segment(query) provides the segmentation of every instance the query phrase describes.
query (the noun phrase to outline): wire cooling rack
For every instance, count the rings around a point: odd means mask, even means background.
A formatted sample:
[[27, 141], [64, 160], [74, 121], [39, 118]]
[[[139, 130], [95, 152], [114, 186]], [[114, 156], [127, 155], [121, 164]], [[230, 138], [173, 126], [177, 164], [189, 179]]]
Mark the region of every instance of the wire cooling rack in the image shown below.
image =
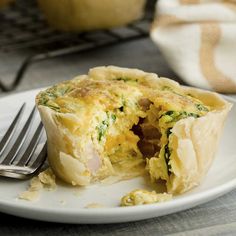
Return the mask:
[[66, 33], [57, 31], [47, 26], [47, 24], [43, 16], [40, 12], [34, 0], [19, 0], [5, 9], [0, 11], [0, 54], [1, 58], [7, 58], [10, 63], [12, 58], [17, 54], [17, 58], [20, 55], [19, 65], [10, 84], [6, 82], [0, 73], [0, 90], [5, 92], [14, 90], [17, 87], [24, 77], [29, 67], [35, 62], [65, 55], [82, 52], [98, 48], [143, 38], [148, 36], [150, 23], [152, 18], [152, 14], [151, 11], [147, 10], [145, 16], [140, 20], [126, 26], [109, 30], [103, 30], [79, 33]]

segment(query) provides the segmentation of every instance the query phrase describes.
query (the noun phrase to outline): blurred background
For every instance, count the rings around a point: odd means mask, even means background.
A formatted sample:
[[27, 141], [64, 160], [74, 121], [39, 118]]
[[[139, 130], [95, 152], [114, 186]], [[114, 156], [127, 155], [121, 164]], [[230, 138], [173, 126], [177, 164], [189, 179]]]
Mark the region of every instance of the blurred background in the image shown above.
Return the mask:
[[[71, 6], [66, 7], [59, 4], [57, 9], [53, 9], [57, 4], [57, 0], [39, 0], [38, 2], [34, 0], [18, 0], [14, 1], [4, 0], [0, 0], [0, 96], [6, 95], [6, 93], [27, 90], [51, 85], [60, 81], [70, 79], [79, 74], [87, 73], [88, 69], [95, 66], [106, 65], [113, 65], [138, 68], [150, 72], [154, 72], [162, 76], [173, 78], [181, 82], [169, 67], [157, 48], [151, 40], [149, 36], [150, 27], [154, 16], [155, 0], [146, 0], [110, 1], [114, 4], [125, 2], [127, 4], [109, 6], [109, 4], [105, 4], [102, 15], [97, 15], [96, 5], [93, 10], [90, 6], [77, 6], [83, 9], [79, 16], [75, 14]], [[94, 21], [88, 22], [89, 13], [94, 15]], [[109, 16], [117, 21], [109, 20]], [[73, 22], [83, 22], [77, 25]], [[136, 6], [134, 10], [132, 6]], [[87, 15], [83, 13], [87, 11]], [[97, 19], [101, 19], [100, 23]], [[82, 19], [75, 18], [82, 17]]]

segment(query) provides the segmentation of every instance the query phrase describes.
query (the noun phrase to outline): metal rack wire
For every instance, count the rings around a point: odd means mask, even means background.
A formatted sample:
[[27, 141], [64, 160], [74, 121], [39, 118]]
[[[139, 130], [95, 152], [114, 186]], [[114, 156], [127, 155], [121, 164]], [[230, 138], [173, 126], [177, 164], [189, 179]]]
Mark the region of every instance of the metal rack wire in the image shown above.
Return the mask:
[[144, 18], [139, 21], [135, 22], [124, 27], [116, 28], [109, 30], [103, 30], [79, 33], [66, 33], [57, 31], [48, 27], [42, 15], [38, 9], [35, 1], [29, 0], [18, 0], [17, 2], [0, 12], [0, 51], [1, 55], [6, 55], [9, 59], [14, 53], [19, 52], [22, 56], [19, 68], [16, 72], [13, 80], [9, 86], [5, 84], [1, 75], [0, 76], [0, 90], [5, 92], [14, 90], [19, 85], [30, 66], [35, 62], [69, 54], [84, 52], [85, 51], [129, 41], [143, 38], [148, 36], [150, 22], [152, 17], [152, 13], [147, 11]]

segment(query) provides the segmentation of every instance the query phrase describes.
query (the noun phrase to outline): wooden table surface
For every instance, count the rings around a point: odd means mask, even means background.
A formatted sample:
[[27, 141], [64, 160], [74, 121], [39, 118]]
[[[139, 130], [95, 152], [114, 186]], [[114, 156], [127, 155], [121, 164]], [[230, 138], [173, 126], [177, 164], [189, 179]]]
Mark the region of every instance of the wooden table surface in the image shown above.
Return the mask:
[[[72, 235], [112, 235], [116, 236], [121, 235], [197, 235], [236, 235], [236, 190], [235, 190], [213, 201], [182, 212], [148, 220], [130, 223], [103, 225], [77, 225], [61, 224], [42, 222], [24, 219], [0, 213], [0, 235]], [[34, 64], [27, 73], [25, 78], [16, 91], [20, 91], [47, 86], [66, 79], [69, 79], [78, 74], [86, 73], [90, 67], [102, 65], [113, 65], [139, 68], [149, 72], [155, 72], [161, 76], [165, 76], [180, 81], [168, 66], [158, 50], [148, 38], [131, 42], [120, 45], [112, 46], [102, 49], [97, 49], [91, 52], [87, 53], [59, 58]], [[12, 78], [14, 65], [8, 63], [0, 57], [0, 73], [6, 78]], [[2, 97], [7, 94], [1, 94]]]

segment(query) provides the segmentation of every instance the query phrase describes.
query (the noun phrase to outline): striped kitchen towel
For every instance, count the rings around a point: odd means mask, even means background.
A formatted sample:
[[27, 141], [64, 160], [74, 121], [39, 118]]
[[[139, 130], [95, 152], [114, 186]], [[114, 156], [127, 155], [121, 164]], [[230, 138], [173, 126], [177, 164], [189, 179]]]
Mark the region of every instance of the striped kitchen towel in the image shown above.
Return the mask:
[[229, 93], [236, 93], [236, 0], [158, 0], [156, 7], [156, 15], [151, 30], [151, 37], [157, 45], [171, 67], [184, 81], [190, 85], [202, 88], [214, 90], [218, 92]]

